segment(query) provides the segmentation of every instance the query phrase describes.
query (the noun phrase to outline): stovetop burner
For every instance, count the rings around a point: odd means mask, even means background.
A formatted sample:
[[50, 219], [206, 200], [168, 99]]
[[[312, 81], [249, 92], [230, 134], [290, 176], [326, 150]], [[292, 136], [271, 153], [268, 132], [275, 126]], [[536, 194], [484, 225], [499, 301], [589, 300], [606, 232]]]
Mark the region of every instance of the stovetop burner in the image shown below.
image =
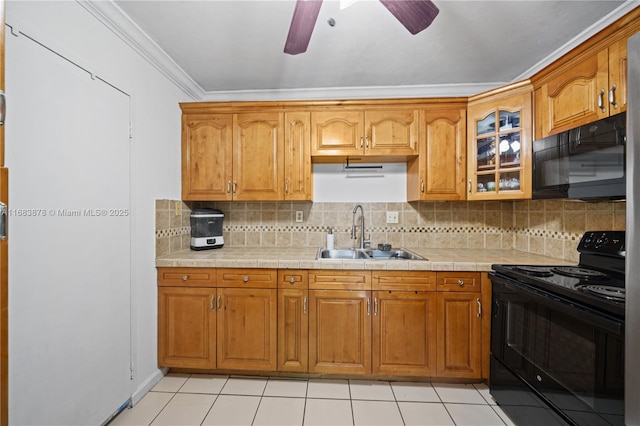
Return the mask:
[[548, 277], [553, 275], [549, 267], [541, 266], [519, 265], [513, 268], [517, 270], [525, 273], [529, 275], [540, 277]]
[[610, 300], [621, 302], [624, 302], [626, 294], [624, 288], [615, 287], [611, 286], [593, 285], [586, 285], [581, 287], [581, 290], [592, 293]]
[[561, 275], [583, 279], [583, 280], [598, 279], [600, 280], [608, 278], [608, 275], [602, 272], [590, 269], [583, 268], [578, 266], [577, 267], [569, 266], [551, 267], [551, 272], [557, 273]]

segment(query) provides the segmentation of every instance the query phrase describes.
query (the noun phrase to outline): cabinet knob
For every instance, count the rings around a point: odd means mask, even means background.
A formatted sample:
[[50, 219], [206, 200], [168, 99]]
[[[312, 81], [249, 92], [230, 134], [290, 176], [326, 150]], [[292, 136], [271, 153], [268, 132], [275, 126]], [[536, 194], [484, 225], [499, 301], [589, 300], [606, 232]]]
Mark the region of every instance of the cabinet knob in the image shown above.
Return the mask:
[[464, 280], [460, 279], [458, 281], [458, 285], [462, 287], [464, 284]]
[[248, 282], [249, 281], [249, 277], [248, 276], [244, 276], [243, 279], [244, 282]]
[[293, 284], [294, 282], [295, 284], [295, 279], [294, 277], [290, 277], [289, 282]]
[[183, 281], [187, 281], [188, 279], [188, 275], [184, 274], [186, 275], [183, 275], [182, 279]]

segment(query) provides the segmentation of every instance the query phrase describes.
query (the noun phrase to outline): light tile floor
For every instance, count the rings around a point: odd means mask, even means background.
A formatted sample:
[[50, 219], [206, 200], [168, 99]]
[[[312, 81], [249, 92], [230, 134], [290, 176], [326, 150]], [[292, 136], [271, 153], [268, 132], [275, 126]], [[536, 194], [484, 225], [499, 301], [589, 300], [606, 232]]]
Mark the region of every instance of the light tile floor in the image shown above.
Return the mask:
[[359, 380], [295, 379], [232, 376], [168, 374], [135, 406], [120, 413], [110, 424], [114, 426], [139, 425], [316, 425], [320, 426], [339, 425], [473, 425], [514, 425], [491, 398], [487, 385], [481, 384], [447, 384]]

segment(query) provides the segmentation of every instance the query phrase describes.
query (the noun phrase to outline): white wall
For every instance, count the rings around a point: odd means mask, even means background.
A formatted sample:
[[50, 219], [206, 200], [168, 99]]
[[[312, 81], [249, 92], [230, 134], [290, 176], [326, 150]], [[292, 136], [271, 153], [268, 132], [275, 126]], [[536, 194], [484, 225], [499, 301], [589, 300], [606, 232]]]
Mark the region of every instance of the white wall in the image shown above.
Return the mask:
[[[26, 2], [8, 1], [6, 6], [7, 24], [34, 34], [90, 71], [114, 83], [128, 93], [132, 100], [133, 145], [131, 150], [132, 214], [132, 360], [134, 364], [134, 378], [132, 388], [133, 398], [139, 397], [159, 374], [156, 361], [157, 333], [157, 299], [155, 267], [155, 199], [180, 199], [180, 110], [177, 102], [192, 100], [93, 16], [79, 3], [67, 1]], [[9, 297], [9, 328], [10, 409], [15, 395], [11, 394], [11, 385], [21, 380], [35, 386], [47, 377], [30, 377], [27, 373], [16, 377], [11, 371], [29, 371], [20, 354], [11, 350], [11, 341], [31, 338], [19, 328], [23, 316], [28, 315], [23, 306], [15, 306]], [[20, 75], [7, 75], [8, 118], [10, 113], [12, 79], [20, 79]], [[71, 369], [82, 360], [70, 356], [67, 365], [50, 365], [51, 369]], [[20, 424], [22, 418], [28, 418], [27, 414], [9, 410], [11, 424]], [[10, 262], [29, 262], [29, 258], [12, 258]], [[9, 271], [9, 294], [12, 287], [21, 284], [13, 282]], [[28, 126], [32, 123], [14, 123], [10, 126]], [[8, 137], [6, 145], [20, 143]], [[39, 401], [31, 401], [30, 406], [37, 409]], [[11, 159], [7, 156], [7, 165], [11, 173]], [[34, 341], [32, 347], [38, 351], [38, 342]], [[5, 60], [9, 63], [12, 59], [9, 54]], [[13, 185], [11, 191], [21, 191]], [[47, 254], [34, 252], [37, 257]], [[60, 336], [64, 337], [64, 330], [59, 330]], [[12, 37], [8, 27], [7, 37]]]

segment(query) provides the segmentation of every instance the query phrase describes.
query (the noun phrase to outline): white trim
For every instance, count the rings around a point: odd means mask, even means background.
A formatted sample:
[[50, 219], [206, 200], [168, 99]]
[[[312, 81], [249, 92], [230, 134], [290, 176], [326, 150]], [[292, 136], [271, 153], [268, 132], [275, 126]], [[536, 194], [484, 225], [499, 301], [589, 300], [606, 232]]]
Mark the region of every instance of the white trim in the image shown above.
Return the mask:
[[131, 397], [131, 402], [133, 406], [134, 406], [168, 373], [169, 369], [167, 368], [158, 369], [145, 380], [133, 393]]
[[499, 87], [507, 82], [491, 82], [489, 83], [452, 84], [428, 85], [400, 86], [333, 87], [325, 88], [290, 89], [254, 90], [220, 91], [212, 92], [205, 92], [203, 100], [209, 101], [272, 100], [298, 100], [321, 99], [365, 99], [390, 98], [452, 97], [457, 96], [465, 97]]
[[600, 31], [604, 29], [640, 5], [639, 0], [625, 0], [627, 1], [592, 25], [584, 30], [548, 56], [523, 72], [512, 81], [515, 82], [528, 78], [543, 69], [593, 36]]
[[119, 37], [186, 94], [194, 100], [200, 100], [204, 93], [203, 89], [153, 40], [126, 14], [112, 0], [104, 1], [75, 0]]

